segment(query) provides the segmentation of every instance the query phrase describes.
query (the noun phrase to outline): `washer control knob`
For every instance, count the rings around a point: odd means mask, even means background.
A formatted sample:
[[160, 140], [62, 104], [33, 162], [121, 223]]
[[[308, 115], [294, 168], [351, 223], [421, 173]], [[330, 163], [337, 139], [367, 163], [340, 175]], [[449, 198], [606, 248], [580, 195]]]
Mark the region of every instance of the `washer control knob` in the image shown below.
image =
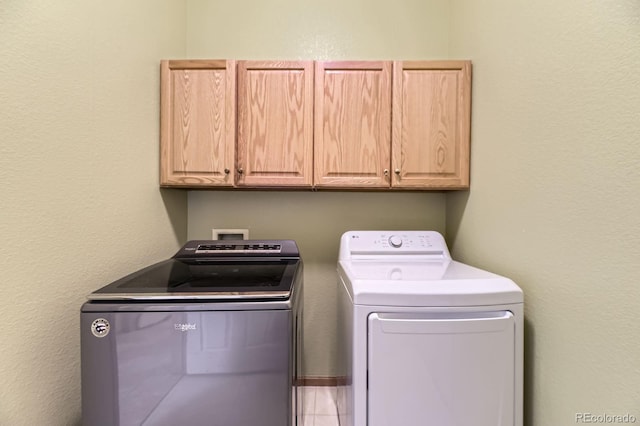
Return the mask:
[[402, 239], [399, 236], [393, 235], [389, 237], [388, 241], [391, 246], [395, 248], [397, 248], [401, 247], [403, 243]]

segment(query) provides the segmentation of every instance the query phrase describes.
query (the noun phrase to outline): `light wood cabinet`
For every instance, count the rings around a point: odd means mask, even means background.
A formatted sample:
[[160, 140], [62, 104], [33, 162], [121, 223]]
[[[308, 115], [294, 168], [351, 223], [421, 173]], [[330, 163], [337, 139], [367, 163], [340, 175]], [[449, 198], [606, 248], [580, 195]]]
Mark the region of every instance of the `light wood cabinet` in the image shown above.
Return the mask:
[[319, 187], [357, 187], [380, 188], [389, 187], [391, 104], [391, 62], [316, 62], [315, 81], [314, 163], [314, 184]]
[[341, 189], [460, 189], [469, 187], [471, 61], [242, 61], [222, 60], [166, 60], [161, 62], [161, 153], [160, 182], [162, 186], [183, 187], [311, 187]]
[[392, 184], [393, 188], [437, 188], [450, 189], [465, 188], [469, 186], [470, 107], [471, 87], [471, 61], [399, 61], [394, 63], [393, 82], [393, 100], [392, 167], [393, 171]]
[[160, 183], [164, 186], [200, 187], [205, 186], [232, 186], [235, 150], [236, 116], [236, 78], [235, 61], [223, 60], [166, 60], [161, 62], [161, 119], [160, 144], [161, 148]]
[[238, 127], [236, 180], [237, 186], [311, 186], [313, 182], [313, 61], [238, 61]]

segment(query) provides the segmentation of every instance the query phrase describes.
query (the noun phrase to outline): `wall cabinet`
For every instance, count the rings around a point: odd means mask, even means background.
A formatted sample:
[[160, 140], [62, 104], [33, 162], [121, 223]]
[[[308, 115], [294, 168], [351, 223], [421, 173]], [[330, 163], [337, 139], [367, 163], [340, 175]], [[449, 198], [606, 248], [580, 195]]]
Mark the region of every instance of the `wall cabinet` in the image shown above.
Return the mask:
[[392, 186], [396, 188], [465, 188], [469, 186], [470, 107], [471, 95], [471, 63], [467, 61], [416, 61], [412, 62], [394, 62], [393, 81], [393, 100], [392, 167], [393, 171]]
[[397, 189], [459, 189], [469, 187], [471, 61], [237, 61], [195, 61], [161, 61], [161, 185], [184, 187], [291, 187]]
[[315, 156], [315, 185], [321, 187], [361, 187], [380, 188], [389, 187], [389, 170], [391, 147], [391, 62], [316, 62], [315, 110], [315, 138], [314, 142]]
[[316, 66], [315, 169], [315, 185], [321, 187], [360, 187], [410, 189], [441, 189], [466, 188], [469, 184], [469, 150], [471, 65], [469, 61], [395, 61], [392, 74], [391, 62], [318, 62]]
[[236, 109], [236, 72], [235, 61], [225, 60], [166, 60], [161, 62], [161, 75], [160, 184], [164, 186], [190, 187], [207, 186], [233, 186], [233, 171], [235, 160]]
[[238, 126], [236, 182], [238, 186], [287, 186], [310, 187], [313, 181], [313, 62], [238, 61]]

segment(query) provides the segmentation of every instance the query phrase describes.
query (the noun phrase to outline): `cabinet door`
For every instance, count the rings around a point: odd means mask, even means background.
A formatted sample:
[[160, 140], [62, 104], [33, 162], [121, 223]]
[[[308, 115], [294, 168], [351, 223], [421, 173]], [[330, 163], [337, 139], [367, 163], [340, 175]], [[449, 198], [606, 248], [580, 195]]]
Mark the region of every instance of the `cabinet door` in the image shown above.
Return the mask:
[[327, 187], [389, 187], [391, 103], [391, 62], [316, 62], [314, 157], [315, 186]]
[[233, 186], [233, 176], [230, 172], [234, 165], [235, 131], [235, 61], [215, 60], [166, 60], [161, 62], [161, 130], [160, 134], [161, 150], [161, 186]]
[[313, 124], [313, 62], [238, 61], [238, 135], [237, 184], [245, 186], [312, 186]]
[[425, 187], [448, 189], [469, 187], [470, 102], [471, 90], [471, 63], [467, 61], [416, 61], [414, 62], [394, 62], [393, 105], [393, 159], [392, 163], [393, 173], [392, 186], [400, 188]]

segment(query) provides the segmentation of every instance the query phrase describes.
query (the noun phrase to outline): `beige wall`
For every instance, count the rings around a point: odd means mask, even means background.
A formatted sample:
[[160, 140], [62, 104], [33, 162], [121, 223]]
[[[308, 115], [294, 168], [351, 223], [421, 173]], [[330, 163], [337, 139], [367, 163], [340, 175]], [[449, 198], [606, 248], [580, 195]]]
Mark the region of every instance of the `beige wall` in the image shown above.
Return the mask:
[[270, 1], [248, 0], [188, 0], [187, 51], [188, 57], [251, 59], [416, 59], [447, 57], [448, 51], [449, 0], [333, 0], [311, 1], [283, 0]]
[[89, 2], [76, 0], [64, 2], [3, 0], [0, 9], [0, 269], [0, 424], [4, 426], [41, 425], [79, 425], [80, 403], [79, 311], [87, 293], [143, 265], [170, 255], [186, 237], [186, 194], [158, 189], [159, 60], [163, 57], [184, 54], [186, 9], [182, 1], [164, 0]]
[[[376, 2], [363, 0], [307, 2], [288, 0], [269, 2], [238, 0], [189, 0], [188, 4], [187, 51], [189, 57], [251, 59], [406, 59], [447, 58], [448, 44], [449, 0]], [[443, 193], [408, 193], [402, 194], [317, 192], [243, 192], [231, 193], [219, 192], [190, 192], [189, 197], [189, 238], [209, 238], [213, 227], [230, 227], [251, 228], [251, 237], [294, 238], [301, 246], [305, 262], [305, 376], [333, 376], [341, 374], [336, 365], [335, 349], [335, 304], [337, 247], [341, 233], [349, 229], [426, 228], [444, 231], [445, 198]]]
[[526, 348], [525, 424], [539, 426], [576, 424], [576, 413], [634, 414], [640, 423], [640, 214], [640, 3], [636, 0], [596, 1], [572, 0], [563, 1], [549, 0], [525, 2], [454, 0], [452, 4], [451, 53], [474, 60], [471, 192], [448, 195], [447, 232], [455, 256], [463, 260], [508, 275], [520, 284], [525, 292]]

